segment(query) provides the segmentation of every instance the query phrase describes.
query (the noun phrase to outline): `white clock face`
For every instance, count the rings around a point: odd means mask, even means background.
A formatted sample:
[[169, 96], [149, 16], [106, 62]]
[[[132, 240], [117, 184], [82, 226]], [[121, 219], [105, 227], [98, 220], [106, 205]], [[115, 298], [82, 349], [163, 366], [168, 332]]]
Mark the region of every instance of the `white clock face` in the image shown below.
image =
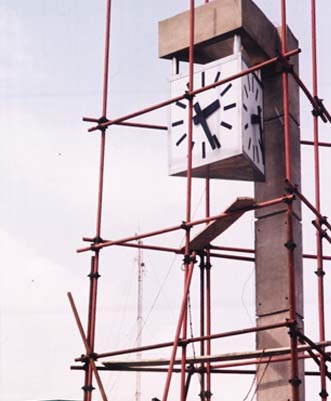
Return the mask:
[[[242, 78], [242, 105], [243, 127], [243, 148], [244, 152], [260, 172], [264, 174], [264, 157], [263, 134], [262, 136], [263, 128], [263, 97], [262, 86], [259, 74], [257, 73], [252, 73]], [[244, 64], [243, 68], [247, 68]]]
[[[238, 134], [241, 123], [240, 117], [241, 111], [241, 88], [239, 79], [222, 85], [196, 95], [193, 100], [193, 132], [192, 155], [192, 167], [194, 168], [212, 163], [239, 153], [242, 147], [241, 138]], [[175, 174], [186, 170], [188, 138], [188, 101], [184, 99], [171, 106], [171, 125], [169, 140], [170, 174]], [[194, 74], [194, 90], [231, 76], [241, 69], [241, 59], [231, 56], [210, 64]], [[188, 89], [188, 76], [183, 76], [172, 81], [172, 96], [185, 93]]]

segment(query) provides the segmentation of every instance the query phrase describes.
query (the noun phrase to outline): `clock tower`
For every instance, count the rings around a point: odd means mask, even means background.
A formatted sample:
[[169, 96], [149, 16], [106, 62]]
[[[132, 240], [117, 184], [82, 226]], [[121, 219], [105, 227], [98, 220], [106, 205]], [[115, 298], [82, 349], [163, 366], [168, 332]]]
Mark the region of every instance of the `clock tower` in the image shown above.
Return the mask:
[[[198, 90], [193, 102], [193, 155], [192, 176], [200, 177], [247, 180], [255, 181], [255, 201], [263, 202], [282, 196], [289, 191], [285, 179], [289, 162], [292, 183], [301, 187], [299, 89], [290, 76], [286, 75], [288, 80], [289, 96], [290, 161], [285, 156], [289, 146], [284, 139], [284, 115], [283, 90], [284, 64], [279, 62], [253, 72], [255, 65], [279, 56], [279, 51], [282, 47], [279, 31], [265, 16], [252, 0], [215, 0], [195, 9], [194, 56], [194, 91]], [[260, 350], [292, 346], [296, 343], [295, 330], [303, 330], [303, 293], [301, 210], [299, 202], [292, 205], [281, 204], [256, 211], [255, 239], [256, 305], [257, 327], [293, 322], [290, 330], [286, 327], [256, 332], [256, 348]], [[262, 401], [283, 401], [292, 400], [293, 389], [299, 396], [300, 401], [304, 400], [304, 363], [300, 359], [296, 370], [287, 360], [257, 367], [257, 400]], [[172, 98], [186, 92], [187, 76], [181, 74], [177, 66], [188, 61], [189, 47], [189, 13], [185, 12], [159, 23], [159, 56], [174, 61], [175, 73], [171, 79]], [[186, 176], [184, 160], [186, 155], [183, 144], [186, 140], [187, 102], [183, 101], [171, 105], [169, 129], [169, 171], [171, 175]], [[288, 28], [287, 33], [287, 51], [298, 48], [296, 39]], [[295, 286], [293, 298], [290, 292], [289, 257], [292, 263]], [[294, 69], [298, 70], [298, 59], [296, 55], [290, 59]], [[289, 212], [291, 216], [291, 240], [289, 240]], [[239, 74], [248, 68], [250, 73]]]

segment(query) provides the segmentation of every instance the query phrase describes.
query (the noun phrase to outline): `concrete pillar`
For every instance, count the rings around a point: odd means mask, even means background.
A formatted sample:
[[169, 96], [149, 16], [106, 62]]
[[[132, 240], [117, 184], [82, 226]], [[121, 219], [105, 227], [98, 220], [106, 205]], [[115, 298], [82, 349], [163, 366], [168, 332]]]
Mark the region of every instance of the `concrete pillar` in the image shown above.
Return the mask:
[[[284, 245], [287, 240], [287, 204], [281, 204], [273, 207], [257, 211], [255, 242], [256, 248], [256, 305], [257, 325], [259, 326], [282, 322], [289, 318], [288, 261], [287, 249]], [[285, 153], [282, 84], [281, 66], [276, 65], [263, 72], [264, 98], [264, 132], [266, 171], [265, 183], [255, 183], [255, 198], [259, 202], [278, 197], [286, 193], [285, 174]], [[286, 401], [291, 400], [291, 371], [290, 362], [282, 362], [259, 365], [257, 383], [259, 383], [257, 394], [258, 401]], [[292, 181], [300, 187], [301, 183], [299, 89], [289, 75], [289, 93]], [[296, 279], [296, 295], [298, 328], [303, 326], [303, 293], [301, 209], [300, 204], [297, 200], [293, 205], [294, 214], [293, 223], [293, 239], [296, 245], [294, 252], [294, 259]], [[257, 349], [290, 347], [290, 339], [287, 328], [281, 328], [276, 330], [270, 330], [257, 333], [256, 342]], [[299, 361], [300, 401], [304, 401], [304, 370], [303, 361]], [[298, 43], [289, 31], [289, 42], [290, 48], [297, 48]], [[290, 59], [298, 71], [298, 57]]]

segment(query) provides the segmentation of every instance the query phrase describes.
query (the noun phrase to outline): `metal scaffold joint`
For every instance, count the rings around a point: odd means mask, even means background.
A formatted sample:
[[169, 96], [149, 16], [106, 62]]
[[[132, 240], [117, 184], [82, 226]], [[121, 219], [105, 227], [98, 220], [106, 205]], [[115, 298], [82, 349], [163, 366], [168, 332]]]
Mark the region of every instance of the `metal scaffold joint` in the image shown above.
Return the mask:
[[189, 226], [185, 221], [182, 221], [181, 228], [186, 231], [189, 231], [191, 228], [190, 224]]
[[298, 387], [302, 382], [298, 377], [295, 377], [291, 379], [290, 378], [289, 383], [290, 383], [294, 386]]
[[289, 62], [289, 57], [285, 57], [278, 49], [277, 51], [278, 55], [278, 59], [282, 66], [284, 72], [291, 73], [294, 71], [294, 65]]
[[291, 250], [291, 251], [295, 249], [297, 245], [296, 244], [294, 241], [290, 240], [288, 241], [285, 243], [284, 242], [284, 246], [288, 249]]
[[185, 91], [184, 96], [185, 99], [189, 100], [193, 100], [193, 99], [195, 96], [195, 94], [193, 93], [188, 92], [190, 91]]
[[95, 361], [98, 359], [98, 354], [94, 352], [93, 352], [88, 355], [89, 359], [91, 359]]
[[319, 220], [320, 224], [322, 225], [323, 224], [327, 224], [328, 221], [327, 216], [322, 216]]
[[323, 103], [323, 99], [320, 98], [316, 96], [314, 96], [314, 107], [312, 111], [312, 113], [314, 117], [321, 117], [322, 121], [325, 123], [329, 122], [328, 121], [328, 119], [326, 115], [326, 111], [325, 107]]
[[327, 391], [325, 390], [327, 389], [322, 389], [322, 390], [319, 394], [319, 396], [323, 399], [328, 397], [329, 395]]
[[110, 120], [108, 119], [104, 116], [103, 116], [98, 119], [98, 129], [101, 130], [105, 130], [109, 127], [106, 125], [107, 126], [102, 125], [105, 124], [109, 122]]
[[91, 391], [96, 390], [94, 389], [96, 388], [91, 385], [84, 385], [82, 388], [83, 391], [86, 392], [93, 392]]
[[291, 338], [296, 337], [298, 334], [297, 326], [297, 322], [295, 321], [293, 322], [291, 322], [288, 327], [289, 328], [288, 333]]
[[186, 265], [190, 264], [191, 263], [196, 263], [197, 261], [195, 257], [196, 256], [186, 255], [185, 255], [183, 259], [183, 263]]
[[202, 391], [199, 393], [199, 397], [203, 400], [205, 399], [210, 400], [212, 395], [214, 395], [209, 391]]
[[[298, 187], [298, 185], [297, 184], [293, 184], [287, 179], [284, 180], [286, 185], [285, 189], [286, 193], [292, 195], [296, 193], [297, 193]], [[288, 198], [284, 201], [287, 202], [291, 202], [296, 198], [288, 199]]]
[[318, 269], [314, 272], [318, 277], [322, 277], [326, 275], [324, 274], [326, 274], [324, 270], [320, 269]]
[[98, 279], [102, 276], [97, 272], [92, 273], [88, 274], [87, 278], [88, 277], [92, 279]]

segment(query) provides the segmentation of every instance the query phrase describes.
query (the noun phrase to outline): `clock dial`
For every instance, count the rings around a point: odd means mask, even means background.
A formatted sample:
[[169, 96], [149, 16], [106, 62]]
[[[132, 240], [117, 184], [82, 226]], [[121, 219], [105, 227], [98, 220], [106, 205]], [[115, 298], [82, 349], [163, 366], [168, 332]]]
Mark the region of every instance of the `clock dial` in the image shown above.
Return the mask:
[[[194, 145], [192, 153], [192, 167], [194, 168], [206, 165], [227, 157], [236, 150], [240, 148], [241, 141], [238, 135], [239, 128], [240, 88], [240, 79], [214, 88], [196, 95], [193, 100], [193, 139]], [[170, 174], [186, 170], [188, 131], [188, 100], [182, 100], [171, 105], [171, 122], [169, 146], [171, 163], [170, 164]], [[238, 70], [238, 59], [233, 57], [226, 63], [218, 61], [209, 64], [201, 71], [197, 71], [194, 75], [194, 89], [201, 88], [225, 78], [231, 75]], [[172, 81], [172, 96], [185, 93], [188, 87], [188, 76], [183, 76]]]
[[[237, 79], [229, 81], [195, 95], [192, 100], [192, 176], [197, 177], [210, 177], [245, 180], [262, 180], [264, 176], [263, 119], [263, 100], [262, 87], [259, 71]], [[189, 101], [185, 98], [170, 105], [170, 119], [168, 140], [169, 152], [169, 175], [186, 175], [187, 171]], [[240, 51], [230, 56], [204, 65], [196, 66], [196, 70], [193, 76], [193, 86], [194, 90], [208, 86], [228, 78], [247, 68]], [[171, 80], [171, 98], [188, 93], [188, 75], [177, 74]]]
[[243, 122], [243, 151], [261, 173], [264, 173], [264, 157], [263, 134], [263, 107], [262, 84], [257, 73], [252, 73], [242, 78], [242, 100]]

